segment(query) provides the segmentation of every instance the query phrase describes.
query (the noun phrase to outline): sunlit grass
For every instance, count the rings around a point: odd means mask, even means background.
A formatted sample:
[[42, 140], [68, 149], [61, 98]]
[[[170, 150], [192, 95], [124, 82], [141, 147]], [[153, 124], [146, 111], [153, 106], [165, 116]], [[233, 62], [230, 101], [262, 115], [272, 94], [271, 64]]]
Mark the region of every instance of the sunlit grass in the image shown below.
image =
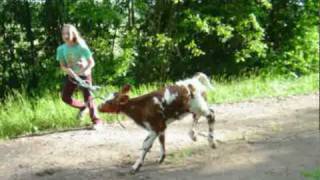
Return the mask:
[[313, 170], [305, 171], [302, 172], [302, 174], [307, 180], [320, 180], [320, 167], [317, 168]]
[[319, 90], [319, 75], [315, 73], [310, 75], [299, 77], [301, 78], [279, 76], [265, 77], [259, 76], [255, 77], [239, 78], [238, 79], [234, 78], [230, 80], [226, 80], [217, 78], [215, 85], [216, 89], [209, 94], [209, 101], [213, 103], [235, 102], [239, 101], [252, 99], [260, 97], [266, 97], [285, 96], [302, 94], [316, 92]]

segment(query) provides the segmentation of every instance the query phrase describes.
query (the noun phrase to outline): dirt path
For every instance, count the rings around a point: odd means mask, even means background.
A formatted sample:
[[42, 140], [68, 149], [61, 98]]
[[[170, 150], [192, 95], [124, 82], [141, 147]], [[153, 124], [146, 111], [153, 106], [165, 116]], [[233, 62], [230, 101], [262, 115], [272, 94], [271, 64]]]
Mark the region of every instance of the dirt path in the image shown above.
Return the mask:
[[[31, 179], [35, 180], [52, 179], [69, 179], [73, 180], [86, 179], [104, 179], [108, 180], [117, 179], [123, 180], [132, 179], [145, 180], [150, 179], [169, 180], [173, 179], [190, 180], [210, 179], [220, 180], [245, 180], [284, 179], [288, 180], [303, 179], [301, 172], [320, 167], [320, 134], [318, 130], [319, 114], [319, 94], [282, 98], [262, 99], [253, 101], [230, 104], [214, 105], [217, 117], [215, 136], [220, 142], [217, 150], [210, 149], [204, 137], [198, 136], [198, 142], [192, 142], [187, 134], [191, 124], [189, 118], [171, 124], [167, 131], [167, 147], [168, 157], [161, 166], [156, 163], [159, 153], [159, 146], [157, 141], [146, 159], [145, 164], [137, 175], [129, 175], [128, 170], [140, 153], [139, 149], [147, 133], [129, 121], [124, 122], [127, 129], [123, 129], [117, 124], [108, 125], [103, 131], [95, 131], [85, 130], [51, 134], [43, 136], [21, 138], [8, 141], [0, 142], [0, 179]], [[202, 120], [199, 125], [200, 132], [206, 132], [207, 126], [206, 122]]]

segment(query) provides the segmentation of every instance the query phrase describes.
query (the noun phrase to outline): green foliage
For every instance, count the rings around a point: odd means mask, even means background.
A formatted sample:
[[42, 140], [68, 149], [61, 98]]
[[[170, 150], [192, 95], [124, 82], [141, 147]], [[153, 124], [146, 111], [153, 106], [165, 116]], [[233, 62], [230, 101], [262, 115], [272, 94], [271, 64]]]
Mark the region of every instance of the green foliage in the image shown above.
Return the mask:
[[94, 57], [96, 61], [96, 66], [94, 70], [95, 79], [99, 82], [108, 83], [114, 82], [113, 83], [117, 82], [121, 79], [126, 77], [130, 67], [133, 65], [133, 61], [135, 57], [135, 51], [131, 43], [134, 42], [134, 36], [132, 33], [128, 33], [120, 38], [118, 38], [113, 40], [112, 44], [102, 38], [97, 38], [91, 41], [94, 52]]
[[205, 54], [202, 50], [197, 47], [197, 45], [196, 45], [194, 40], [192, 40], [189, 44], [185, 45], [185, 48], [191, 51], [191, 54], [195, 57], [197, 57]]
[[96, 64], [94, 71], [94, 78], [97, 84], [111, 84], [115, 85], [129, 82], [134, 84], [169, 81], [192, 75], [196, 72], [201, 71], [209, 75], [218, 75], [235, 76], [240, 75], [244, 72], [254, 72], [278, 74], [290, 74], [294, 76], [299, 76], [319, 71], [319, 38], [317, 24], [319, 20], [318, 12], [319, 4], [316, 0], [271, 1], [267, 0], [240, 0], [236, 1], [206, 0], [197, 1], [167, 0], [152, 1], [138, 0], [114, 1], [104, 0], [100, 1], [90, 0], [31, 1], [14, 0], [0, 2], [0, 39], [0, 95], [1, 99], [13, 89], [19, 90], [26, 89], [27, 94], [40, 95], [46, 91], [60, 89], [61, 71], [55, 57], [57, 46], [62, 43], [60, 35], [61, 28], [64, 23], [71, 23], [76, 25], [89, 46], [94, 53]]
[[264, 62], [273, 66], [272, 69], [278, 72], [287, 74], [290, 73], [297, 75], [307, 74], [311, 72], [315, 72], [319, 71], [319, 50], [318, 46], [319, 40], [318, 32], [316, 28], [314, 28], [304, 33], [307, 34], [303, 37], [297, 37], [293, 39], [290, 45], [292, 49], [286, 48], [286, 50], [280, 53], [276, 51], [273, 51], [269, 54], [267, 62]]
[[236, 26], [235, 30], [242, 40], [241, 46], [244, 47], [240, 50], [235, 52], [235, 58], [236, 62], [245, 62], [246, 60], [255, 56], [260, 58], [265, 57], [265, 50], [267, 46], [266, 45], [263, 41], [264, 37], [264, 31], [263, 29], [257, 21], [256, 16], [253, 14], [249, 14], [248, 18], [247, 18], [242, 21]]
[[317, 15], [319, 7], [319, 2], [312, 0], [308, 0], [303, 3], [297, 0], [290, 3], [280, 2], [274, 2], [269, 18], [270, 23], [267, 28], [269, 36], [268, 42], [269, 44], [269, 53], [263, 64], [268, 68], [271, 67], [273, 71], [280, 73], [290, 73], [299, 76], [303, 74], [307, 74], [311, 72], [315, 72], [319, 71], [319, 37], [317, 25], [319, 18]]

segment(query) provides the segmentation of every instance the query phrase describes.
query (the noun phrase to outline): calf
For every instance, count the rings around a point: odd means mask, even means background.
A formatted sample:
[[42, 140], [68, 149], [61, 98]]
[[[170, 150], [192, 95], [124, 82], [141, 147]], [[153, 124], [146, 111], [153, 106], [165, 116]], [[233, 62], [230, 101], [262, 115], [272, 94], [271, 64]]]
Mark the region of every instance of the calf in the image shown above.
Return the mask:
[[160, 142], [161, 152], [159, 163], [163, 162], [166, 156], [165, 149], [165, 131], [168, 124], [173, 121], [179, 119], [188, 114], [193, 113], [193, 124], [189, 134], [192, 139], [196, 140], [195, 132], [194, 130], [200, 116], [203, 116], [207, 118], [209, 127], [209, 133], [208, 138], [209, 144], [212, 148], [216, 147], [213, 134], [213, 128], [215, 120], [214, 111], [208, 107], [206, 99], [206, 93], [207, 89], [212, 89], [210, 82], [204, 73], [198, 73], [193, 78], [187, 79], [153, 92], [134, 98], [129, 98], [128, 93], [130, 90], [130, 85], [126, 85], [118, 92], [111, 94], [103, 103], [98, 106], [99, 112], [116, 113], [123, 113], [135, 121], [135, 123], [149, 131], [149, 134], [144, 141], [142, 147], [143, 151], [139, 158], [132, 167], [131, 173], [137, 172], [143, 163], [147, 153], [151, 148], [156, 138], [158, 137]]

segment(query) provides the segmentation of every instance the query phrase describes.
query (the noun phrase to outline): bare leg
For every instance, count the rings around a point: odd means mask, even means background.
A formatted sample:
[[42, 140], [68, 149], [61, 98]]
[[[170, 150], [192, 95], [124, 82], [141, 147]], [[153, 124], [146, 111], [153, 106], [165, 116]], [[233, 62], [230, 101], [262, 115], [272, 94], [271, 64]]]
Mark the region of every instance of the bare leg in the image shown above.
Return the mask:
[[133, 173], [137, 172], [143, 164], [145, 157], [147, 153], [151, 148], [155, 139], [157, 138], [158, 134], [156, 132], [152, 131], [150, 133], [144, 141], [143, 144], [142, 148], [142, 152], [139, 158], [137, 159], [130, 172]]

